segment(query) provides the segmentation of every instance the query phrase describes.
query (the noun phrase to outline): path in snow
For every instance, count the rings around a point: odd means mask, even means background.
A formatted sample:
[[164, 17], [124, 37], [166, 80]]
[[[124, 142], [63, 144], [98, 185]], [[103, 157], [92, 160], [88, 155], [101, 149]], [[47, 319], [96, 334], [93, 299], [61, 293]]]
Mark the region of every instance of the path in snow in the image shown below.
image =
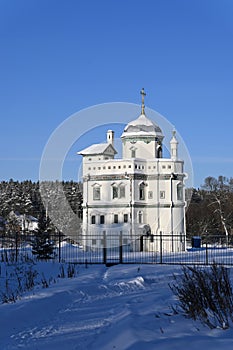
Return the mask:
[[211, 331], [197, 323], [186, 319], [179, 315], [172, 315], [170, 305], [174, 302], [174, 298], [168, 286], [174, 272], [179, 273], [181, 267], [157, 266], [142, 266], [138, 272], [138, 266], [132, 265], [107, 268], [103, 266], [92, 266], [87, 269], [82, 267], [77, 278], [73, 279], [60, 279], [58, 283], [52, 285], [47, 289], [41, 289], [34, 295], [27, 296], [13, 304], [0, 305], [1, 323], [0, 350], [7, 350], [23, 349], [32, 350], [91, 350], [132, 349], [136, 350], [159, 349], [184, 349], [195, 350], [204, 345], [206, 349], [218, 349], [224, 345], [224, 349], [232, 349], [232, 330], [225, 331], [219, 330]]

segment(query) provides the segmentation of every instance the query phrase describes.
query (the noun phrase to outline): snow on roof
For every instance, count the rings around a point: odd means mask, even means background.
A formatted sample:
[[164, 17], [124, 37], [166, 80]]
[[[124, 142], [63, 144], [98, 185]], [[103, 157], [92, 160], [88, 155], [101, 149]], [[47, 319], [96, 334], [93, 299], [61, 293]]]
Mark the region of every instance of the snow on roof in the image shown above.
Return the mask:
[[124, 131], [125, 132], [121, 135], [124, 136], [128, 136], [126, 137], [135, 136], [142, 136], [140, 137], [147, 136], [151, 136], [155, 137], [158, 136], [158, 133], [157, 133], [153, 131], [143, 131], [139, 130], [141, 131], [130, 131], [132, 132]]
[[125, 128], [122, 137], [127, 136], [158, 136], [163, 137], [162, 131], [159, 126], [148, 118], [147, 118], [145, 114], [141, 114], [137, 119], [130, 122], [128, 124]]
[[[108, 152], [111, 148], [115, 155], [117, 152], [111, 144], [106, 143], [102, 143], [100, 144], [94, 144], [78, 152], [78, 154], [83, 155], [99, 154], [108, 153]], [[111, 152], [110, 152], [111, 154], [113, 153]]]
[[141, 114], [137, 119], [130, 122], [129, 125], [136, 126], [138, 125], [153, 126], [156, 124], [153, 122], [148, 118], [147, 118], [145, 114]]

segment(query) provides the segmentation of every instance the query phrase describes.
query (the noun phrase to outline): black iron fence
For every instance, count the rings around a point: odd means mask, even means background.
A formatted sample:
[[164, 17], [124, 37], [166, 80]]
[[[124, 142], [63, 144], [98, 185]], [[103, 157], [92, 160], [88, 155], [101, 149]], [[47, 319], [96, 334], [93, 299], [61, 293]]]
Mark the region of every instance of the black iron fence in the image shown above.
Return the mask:
[[[145, 235], [134, 237], [123, 232], [115, 233], [104, 232], [96, 234], [87, 235], [76, 241], [62, 234], [50, 235], [48, 244], [52, 245], [52, 250], [48, 260], [53, 261], [79, 263], [80, 264], [104, 264], [108, 265], [115, 264], [202, 264], [208, 265], [214, 262], [227, 265], [233, 265], [233, 240], [225, 236], [216, 236], [194, 237], [188, 240], [182, 235], [161, 234], [157, 235]], [[34, 243], [35, 245], [36, 236], [32, 234], [18, 234], [8, 236], [0, 235], [0, 261], [20, 261], [23, 259], [41, 259], [40, 254], [32, 254]]]

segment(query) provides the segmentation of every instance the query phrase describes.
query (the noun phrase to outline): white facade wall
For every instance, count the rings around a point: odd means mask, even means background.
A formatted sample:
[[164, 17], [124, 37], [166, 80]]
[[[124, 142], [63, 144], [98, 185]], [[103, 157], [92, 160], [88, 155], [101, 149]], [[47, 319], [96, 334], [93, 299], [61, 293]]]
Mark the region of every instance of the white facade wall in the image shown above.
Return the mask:
[[[161, 249], [159, 241], [153, 239], [152, 235], [170, 235], [167, 239], [163, 241], [163, 250], [172, 251], [182, 251], [185, 247], [185, 207], [184, 184], [185, 177], [182, 160], [178, 160], [177, 143], [174, 131], [171, 143], [171, 159], [160, 158], [163, 152], [158, 153], [158, 148], [162, 149], [163, 136], [159, 130], [159, 137], [151, 137], [151, 130], [147, 137], [145, 131], [139, 135], [128, 137], [127, 127], [122, 135], [123, 159], [114, 159], [114, 148], [109, 154], [87, 154], [83, 151], [83, 204], [83, 227], [84, 245], [94, 248], [100, 248], [104, 245], [103, 238], [104, 231], [112, 245], [119, 244], [118, 237], [121, 231], [125, 236], [137, 239], [133, 249], [139, 249], [138, 244], [141, 235], [149, 234], [144, 249], [150, 251], [156, 251]], [[144, 130], [147, 126], [151, 128], [152, 122], [148, 121], [145, 116], [140, 116], [138, 120], [146, 122]], [[132, 125], [138, 125], [136, 120]], [[99, 235], [100, 239], [96, 239], [96, 235]], [[181, 237], [180, 241], [177, 236]]]
[[144, 143], [146, 142], [142, 139], [138, 139], [136, 143], [133, 142], [135, 141], [129, 142], [130, 141], [123, 140], [123, 158], [132, 158], [132, 151], [135, 151], [135, 158], [149, 159], [156, 158], [156, 151], [158, 144], [155, 140], [150, 140], [150, 142], [148, 143]]
[[[184, 214], [185, 206], [184, 195], [180, 201], [177, 197], [177, 185], [183, 185], [184, 174], [183, 173], [183, 162], [166, 159], [148, 160], [136, 159], [118, 160], [94, 161], [86, 161], [84, 171], [84, 200], [85, 198], [83, 213], [83, 231], [89, 234], [100, 234], [107, 231], [115, 234], [121, 231], [128, 235], [131, 233], [135, 235], [139, 235], [143, 232], [137, 228], [145, 224], [149, 225], [153, 234], [172, 234], [176, 235], [185, 233], [184, 222]], [[124, 187], [124, 198], [113, 198], [113, 186], [120, 187]], [[100, 199], [96, 200], [92, 197], [95, 186], [100, 189]], [[144, 191], [144, 199], [140, 199], [140, 192], [139, 188], [141, 183], [145, 184]], [[177, 179], [171, 179], [174, 170], [176, 169]], [[114, 223], [114, 215], [118, 215], [118, 223]], [[128, 223], [124, 222], [124, 215], [128, 215]], [[155, 249], [154, 244], [149, 244], [148, 249]], [[92, 223], [92, 216], [95, 216], [95, 224]], [[101, 224], [101, 216], [104, 216], [104, 223]]]

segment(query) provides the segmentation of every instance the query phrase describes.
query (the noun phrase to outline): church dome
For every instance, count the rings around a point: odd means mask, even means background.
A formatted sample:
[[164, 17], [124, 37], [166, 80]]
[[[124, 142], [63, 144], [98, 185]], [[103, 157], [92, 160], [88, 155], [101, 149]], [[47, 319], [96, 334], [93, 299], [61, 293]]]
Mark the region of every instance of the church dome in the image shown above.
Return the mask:
[[132, 121], [128, 123], [123, 132], [122, 137], [139, 136], [149, 136], [158, 137], [159, 139], [163, 138], [163, 134], [162, 131], [158, 125], [154, 122], [147, 118], [145, 114], [141, 114], [137, 119]]

